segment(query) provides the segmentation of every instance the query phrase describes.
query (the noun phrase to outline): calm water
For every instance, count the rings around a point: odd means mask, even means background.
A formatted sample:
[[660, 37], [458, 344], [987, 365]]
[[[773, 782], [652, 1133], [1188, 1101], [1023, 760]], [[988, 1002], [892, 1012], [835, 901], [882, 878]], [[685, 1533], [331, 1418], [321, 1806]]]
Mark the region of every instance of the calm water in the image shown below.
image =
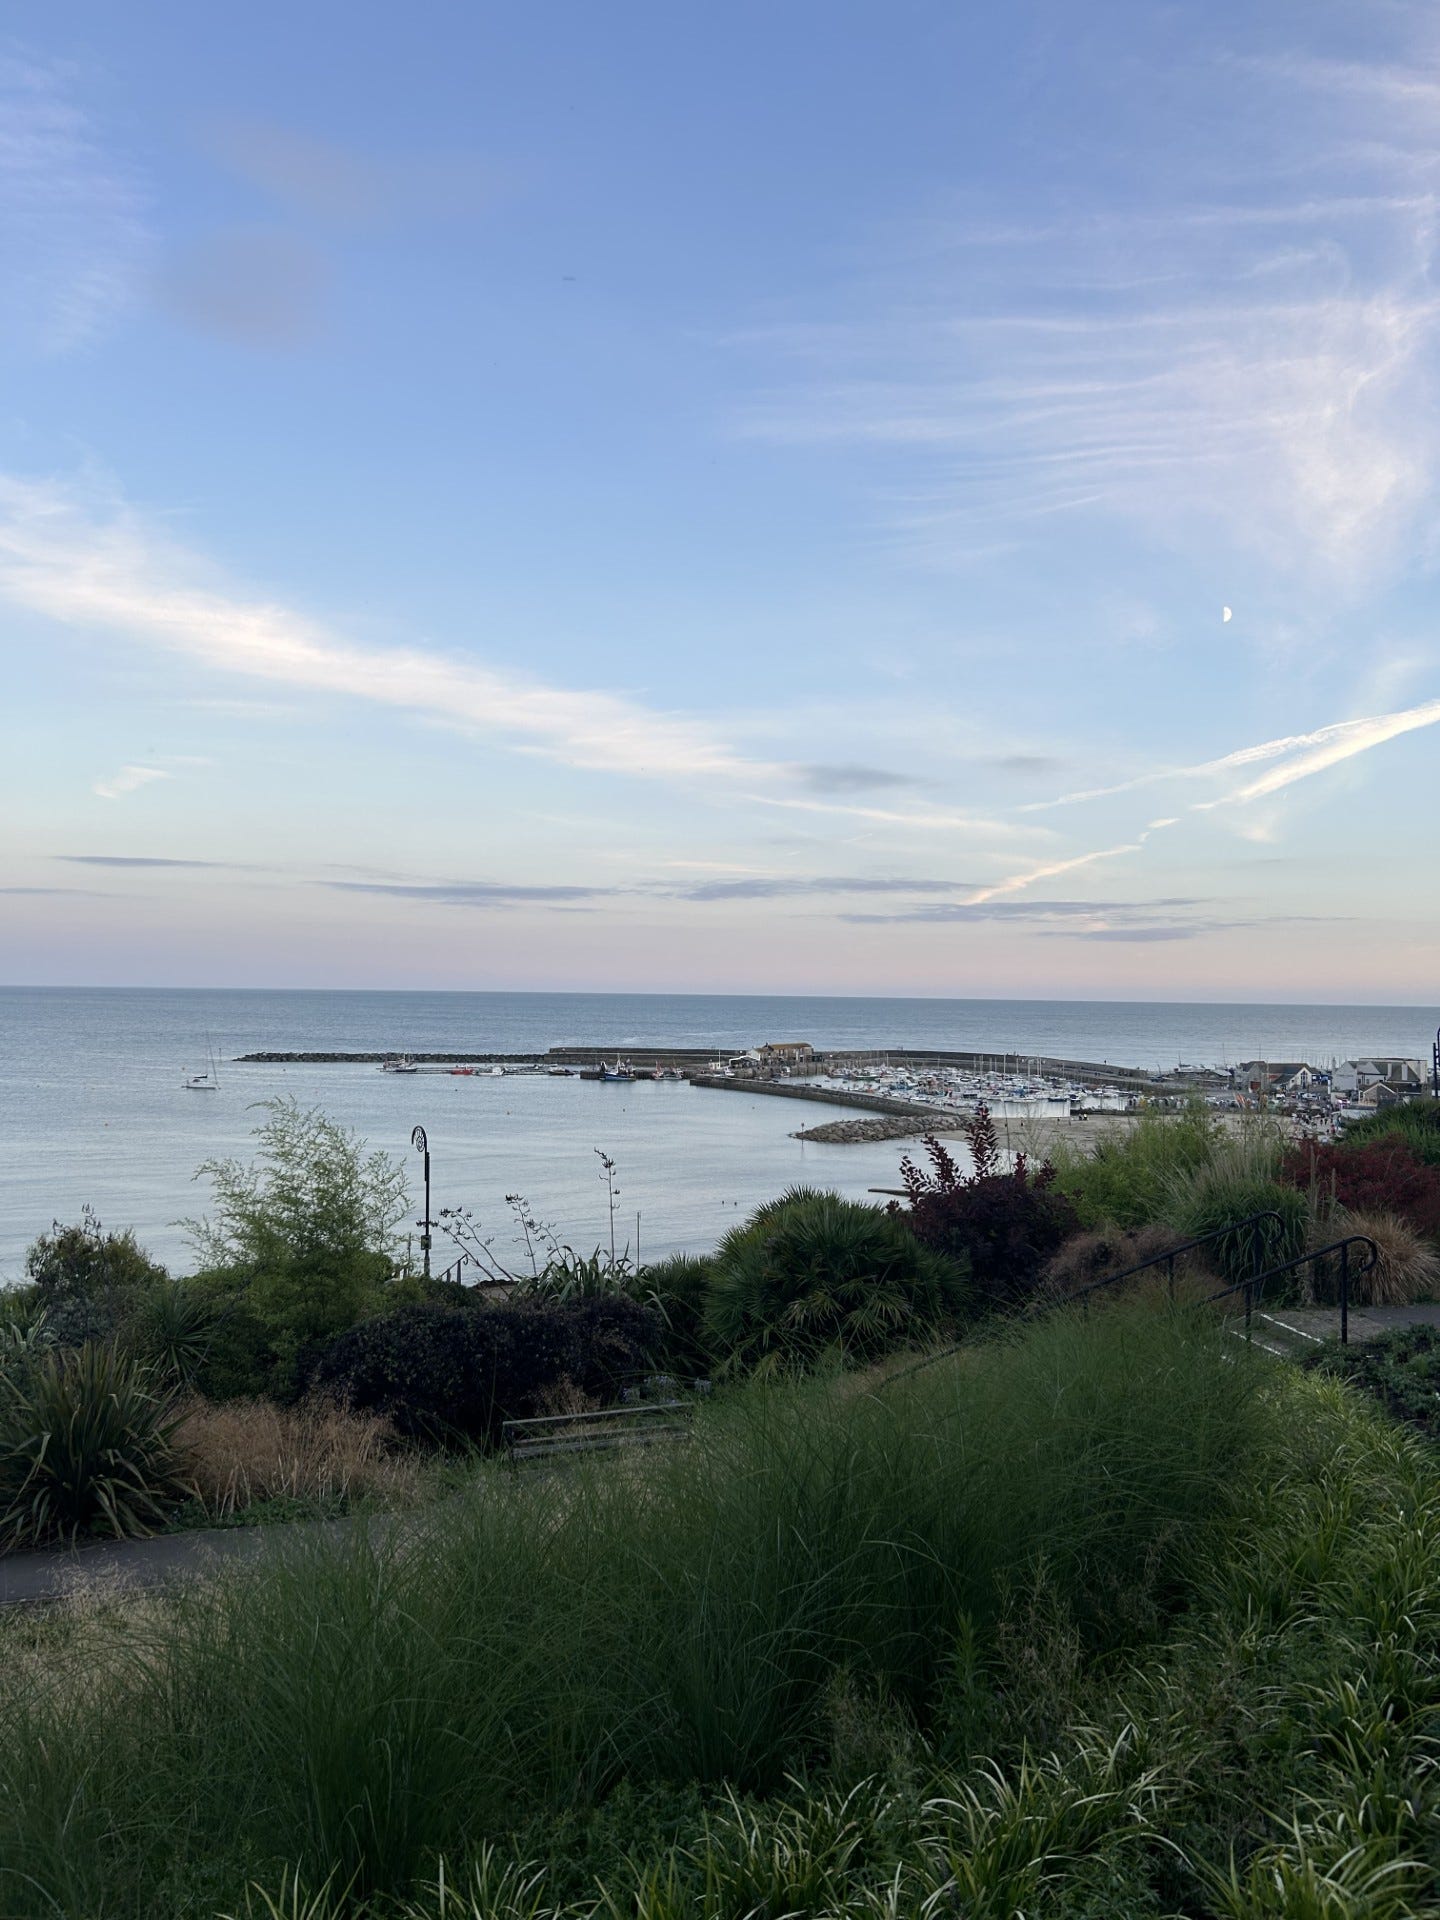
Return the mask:
[[633, 1240], [638, 1209], [643, 1251], [707, 1247], [744, 1211], [794, 1179], [833, 1185], [854, 1196], [893, 1183], [902, 1146], [824, 1147], [789, 1139], [793, 1128], [838, 1114], [771, 1098], [644, 1082], [627, 1086], [525, 1077], [385, 1076], [372, 1067], [222, 1066], [218, 1093], [184, 1092], [182, 1073], [204, 1067], [207, 1033], [223, 1059], [262, 1049], [539, 1052], [555, 1044], [715, 1046], [732, 1050], [769, 1039], [807, 1039], [818, 1045], [947, 1047], [1068, 1057], [1144, 1066], [1257, 1058], [1330, 1060], [1373, 1051], [1428, 1057], [1440, 1009], [612, 995], [0, 989], [0, 1280], [19, 1278], [24, 1247], [57, 1216], [72, 1219], [88, 1201], [108, 1227], [133, 1226], [154, 1255], [184, 1270], [187, 1244], [175, 1221], [205, 1208], [206, 1188], [191, 1177], [205, 1157], [246, 1153], [257, 1101], [285, 1093], [324, 1110], [419, 1167], [407, 1143], [417, 1122], [431, 1134], [435, 1205], [468, 1204], [511, 1245], [505, 1194], [519, 1190], [577, 1246], [589, 1250], [607, 1229], [596, 1146], [619, 1162], [623, 1237]]

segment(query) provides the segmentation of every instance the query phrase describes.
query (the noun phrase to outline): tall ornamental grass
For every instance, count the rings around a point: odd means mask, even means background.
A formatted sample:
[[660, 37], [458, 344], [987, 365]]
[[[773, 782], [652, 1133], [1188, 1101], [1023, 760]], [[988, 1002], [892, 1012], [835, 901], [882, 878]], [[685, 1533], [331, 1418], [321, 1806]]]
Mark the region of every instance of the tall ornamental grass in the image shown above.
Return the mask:
[[1010, 1595], [1042, 1567], [1090, 1650], [1125, 1644], [1185, 1592], [1210, 1522], [1264, 1463], [1273, 1432], [1262, 1367], [1205, 1318], [1140, 1304], [1047, 1320], [878, 1386], [839, 1378], [743, 1389], [703, 1412], [692, 1444], [527, 1481], [487, 1472], [474, 1496], [436, 1510], [428, 1523], [383, 1521], [334, 1541], [300, 1543], [257, 1569], [183, 1591], [158, 1611], [77, 1614], [42, 1661], [13, 1662], [0, 1676], [0, 1914], [129, 1916], [171, 1910], [198, 1873], [235, 1904], [245, 1881], [293, 1867], [308, 1884], [351, 1888], [353, 1897], [405, 1892], [441, 1851], [469, 1850], [547, 1811], [591, 1802], [623, 1779], [631, 1790], [699, 1782], [770, 1793], [793, 1767], [824, 1761], [837, 1673], [925, 1723], [940, 1698], [954, 1700], [958, 1650], [985, 1643]]
[[[977, 1751], [915, 1739], [898, 1763], [861, 1775], [807, 1773], [769, 1800], [721, 1792], [704, 1802], [622, 1796], [590, 1820], [561, 1817], [438, 1864], [422, 1892], [383, 1912], [383, 1920], [963, 1920], [1009, 1920], [1031, 1914], [1082, 1920], [1154, 1920], [1181, 1915], [1240, 1920], [1414, 1920], [1440, 1912], [1440, 1821], [1436, 1820], [1435, 1727], [1440, 1701], [1440, 1491], [1432, 1455], [1334, 1384], [1287, 1374], [1273, 1382], [1287, 1433], [1263, 1480], [1251, 1483], [1207, 1570], [1160, 1638], [1115, 1661], [1075, 1663], [1060, 1632], [1032, 1631], [1029, 1684], [1016, 1684], [1013, 1649], [997, 1648], [998, 1708]], [[252, 1920], [354, 1920], [341, 1889], [300, 1882], [289, 1870], [256, 1888], [242, 1910]]]
[[1050, 1150], [1058, 1188], [1070, 1198], [1084, 1226], [1137, 1228], [1168, 1217], [1168, 1208], [1175, 1182], [1209, 1165], [1223, 1137], [1223, 1121], [1199, 1101], [1178, 1113], [1144, 1110], [1132, 1121], [1104, 1127], [1094, 1139], [1082, 1142], [1061, 1136]]

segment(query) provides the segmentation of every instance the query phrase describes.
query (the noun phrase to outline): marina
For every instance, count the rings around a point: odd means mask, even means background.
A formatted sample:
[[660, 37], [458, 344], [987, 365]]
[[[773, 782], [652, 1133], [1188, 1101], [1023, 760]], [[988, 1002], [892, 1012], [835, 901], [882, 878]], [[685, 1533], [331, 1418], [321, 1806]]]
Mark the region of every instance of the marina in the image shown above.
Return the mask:
[[[1440, 1009], [1318, 1008], [667, 995], [115, 990], [0, 989], [0, 1284], [17, 1280], [34, 1237], [91, 1205], [108, 1228], [132, 1228], [153, 1256], [182, 1274], [192, 1258], [183, 1220], [206, 1213], [210, 1184], [196, 1172], [206, 1159], [250, 1158], [264, 1102], [284, 1098], [324, 1111], [379, 1151], [403, 1157], [417, 1123], [431, 1138], [438, 1204], [473, 1206], [504, 1240], [508, 1194], [522, 1193], [580, 1249], [596, 1245], [603, 1219], [593, 1151], [600, 1146], [620, 1165], [627, 1234], [650, 1253], [711, 1247], [738, 1215], [793, 1182], [828, 1186], [856, 1199], [893, 1185], [907, 1138], [960, 1126], [982, 1093], [1018, 1147], [1033, 1130], [1121, 1124], [1128, 1101], [1184, 1099], [1200, 1078], [1190, 1062], [1216, 1060], [1210, 1094], [1229, 1094], [1228, 1062], [1356, 1060], [1370, 1073], [1427, 1049]], [[217, 1076], [200, 1099], [182, 1083], [207, 1063], [208, 1034]], [[1389, 1097], [1382, 1079], [1362, 1088], [1358, 1073], [1347, 1103]], [[626, 1062], [634, 1079], [599, 1079]], [[388, 1058], [414, 1071], [381, 1072]]]

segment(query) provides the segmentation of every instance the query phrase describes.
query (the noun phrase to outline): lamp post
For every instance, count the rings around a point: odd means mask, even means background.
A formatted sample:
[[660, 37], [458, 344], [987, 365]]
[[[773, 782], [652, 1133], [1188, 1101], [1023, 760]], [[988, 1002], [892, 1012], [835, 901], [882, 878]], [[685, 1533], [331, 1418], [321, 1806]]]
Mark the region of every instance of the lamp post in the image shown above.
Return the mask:
[[1435, 1099], [1440, 1100], [1440, 1030], [1438, 1028], [1432, 1054], [1432, 1095]]
[[427, 1280], [431, 1277], [430, 1156], [427, 1136], [424, 1127], [417, 1125], [412, 1132], [412, 1146], [423, 1156], [424, 1216], [422, 1226], [421, 1247], [423, 1259], [423, 1274]]

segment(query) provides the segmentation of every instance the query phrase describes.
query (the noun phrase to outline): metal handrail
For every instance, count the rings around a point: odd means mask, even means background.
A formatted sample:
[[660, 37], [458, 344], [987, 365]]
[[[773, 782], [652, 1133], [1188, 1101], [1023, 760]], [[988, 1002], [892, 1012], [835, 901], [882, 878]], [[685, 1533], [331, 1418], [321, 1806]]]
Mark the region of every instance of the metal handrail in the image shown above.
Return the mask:
[[[1261, 1221], [1272, 1220], [1283, 1225], [1280, 1214], [1273, 1210], [1263, 1210], [1240, 1221], [1228, 1224], [1152, 1257], [1116, 1274], [1106, 1276], [1072, 1293], [1050, 1299], [1046, 1304], [1053, 1308], [1071, 1303], [1161, 1264], [1167, 1265], [1169, 1290], [1173, 1296], [1175, 1281], [1174, 1263], [1179, 1256], [1248, 1227], [1254, 1229]], [[968, 1343], [968, 1331], [965, 1336], [889, 1376], [880, 1385], [880, 1390], [959, 1351]]]
[[[1379, 1258], [1378, 1245], [1367, 1235], [1351, 1235], [1324, 1247], [1298, 1256], [1223, 1289], [1198, 1303], [1207, 1305], [1241, 1291], [1246, 1293], [1246, 1333], [1249, 1338], [1255, 1298], [1268, 1280], [1338, 1252], [1340, 1259], [1340, 1343], [1348, 1346], [1350, 1269], [1349, 1248], [1360, 1244], [1369, 1248], [1370, 1254], [1364, 1265], [1355, 1270], [1355, 1279], [1371, 1272]], [[1174, 1262], [1180, 1255], [1268, 1219], [1284, 1224], [1276, 1210], [1264, 1210], [1149, 1258], [1120, 1273], [1102, 1278], [1071, 1294], [1055, 1298], [1048, 1303], [1052, 1308], [1061, 1307], [1162, 1264], [1167, 1265], [1169, 1286], [1173, 1295], [1175, 1277]], [[958, 1352], [967, 1344], [967, 1336], [884, 1378], [875, 1391], [882, 1391], [898, 1381]]]
[[1248, 1228], [1252, 1230], [1252, 1259], [1259, 1239], [1253, 1230], [1262, 1222], [1269, 1220], [1283, 1227], [1283, 1219], [1276, 1210], [1266, 1209], [1240, 1220], [1212, 1230], [1196, 1238], [1166, 1250], [1115, 1274], [1105, 1276], [1064, 1296], [1066, 1303], [1084, 1298], [1092, 1293], [1117, 1284], [1160, 1265], [1167, 1266], [1169, 1286], [1173, 1292], [1175, 1277], [1175, 1262], [1178, 1257]]
[[1340, 1343], [1348, 1346], [1349, 1296], [1352, 1274], [1349, 1251], [1354, 1245], [1369, 1248], [1369, 1256], [1363, 1265], [1354, 1270], [1353, 1278], [1359, 1278], [1372, 1271], [1379, 1258], [1378, 1244], [1367, 1235], [1355, 1234], [1313, 1251], [1302, 1254], [1262, 1273], [1222, 1289], [1201, 1303], [1206, 1305], [1244, 1291], [1246, 1332], [1249, 1338], [1254, 1303], [1262, 1287], [1271, 1279], [1337, 1253], [1340, 1257]]

